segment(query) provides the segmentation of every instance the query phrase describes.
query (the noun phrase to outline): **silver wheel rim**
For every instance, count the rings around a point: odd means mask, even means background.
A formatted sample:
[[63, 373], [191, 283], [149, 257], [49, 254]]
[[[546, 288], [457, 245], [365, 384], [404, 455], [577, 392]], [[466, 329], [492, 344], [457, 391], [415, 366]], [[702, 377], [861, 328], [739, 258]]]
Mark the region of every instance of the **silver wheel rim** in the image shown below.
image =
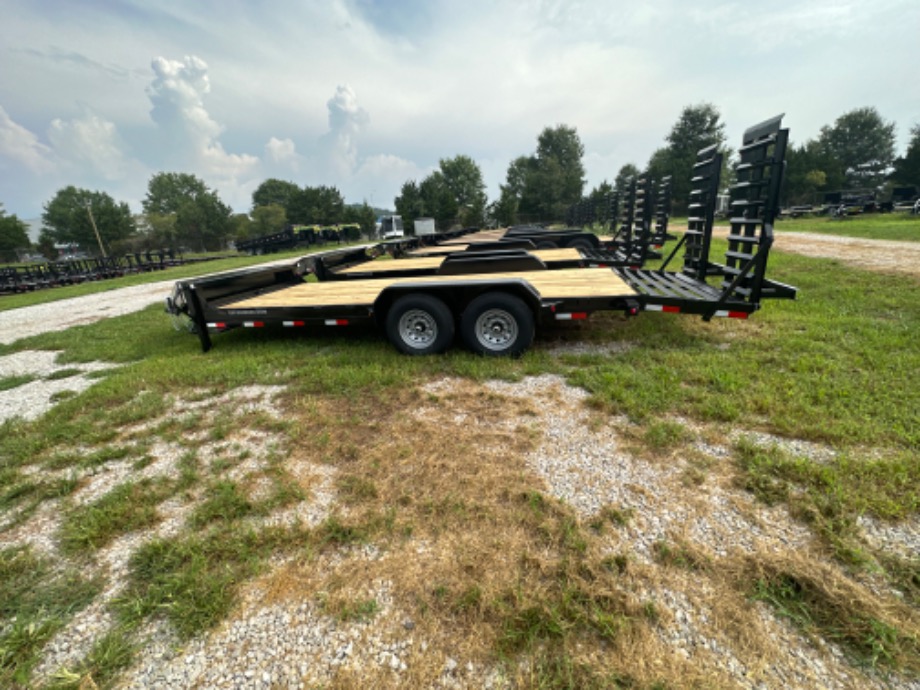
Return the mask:
[[436, 340], [438, 333], [437, 323], [431, 314], [425, 311], [417, 309], [412, 309], [403, 314], [399, 319], [398, 328], [401, 339], [409, 346], [416, 349], [423, 349], [431, 345]]
[[475, 322], [475, 335], [478, 342], [482, 347], [491, 351], [500, 351], [508, 348], [517, 340], [519, 331], [517, 320], [508, 312], [502, 309], [490, 309], [482, 313]]

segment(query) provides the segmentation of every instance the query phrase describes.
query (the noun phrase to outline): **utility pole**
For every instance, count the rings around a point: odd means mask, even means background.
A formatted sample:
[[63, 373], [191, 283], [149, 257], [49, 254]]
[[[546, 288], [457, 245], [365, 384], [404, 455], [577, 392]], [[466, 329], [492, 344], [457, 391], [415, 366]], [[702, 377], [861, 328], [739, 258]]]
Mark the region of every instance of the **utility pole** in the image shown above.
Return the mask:
[[98, 231], [92, 212], [92, 205], [90, 201], [87, 201], [86, 207], [88, 212], [89, 218], [92, 226], [103, 258], [107, 258], [107, 254]]

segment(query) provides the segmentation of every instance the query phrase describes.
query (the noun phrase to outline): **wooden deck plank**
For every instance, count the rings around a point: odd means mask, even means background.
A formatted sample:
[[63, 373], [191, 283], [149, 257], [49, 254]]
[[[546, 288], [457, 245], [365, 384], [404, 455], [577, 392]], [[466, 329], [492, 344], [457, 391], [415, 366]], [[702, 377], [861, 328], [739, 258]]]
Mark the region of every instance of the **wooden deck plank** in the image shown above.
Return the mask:
[[442, 255], [455, 252], [463, 251], [469, 246], [467, 243], [461, 244], [448, 244], [447, 243], [440, 245], [434, 245], [420, 248], [409, 252], [410, 256], [416, 257], [432, 255]]
[[[342, 274], [361, 274], [372, 270], [376, 273], [384, 273], [392, 271], [437, 269], [445, 259], [440, 256], [418, 256], [393, 260], [385, 259], [379, 259], [349, 267], [336, 272]], [[577, 249], [571, 248], [535, 250], [529, 252], [544, 262], [555, 261], [571, 261], [581, 259], [581, 254]]]
[[598, 268], [594, 269], [564, 269], [556, 271], [534, 271], [515, 273], [480, 274], [463, 276], [425, 276], [405, 278], [383, 278], [368, 280], [335, 281], [315, 283], [304, 283], [226, 305], [223, 309], [250, 309], [280, 307], [354, 306], [371, 306], [383, 290], [394, 285], [421, 285], [445, 282], [492, 282], [502, 279], [518, 279], [526, 281], [545, 299], [590, 297], [613, 297], [633, 295], [635, 291], [610, 269]]

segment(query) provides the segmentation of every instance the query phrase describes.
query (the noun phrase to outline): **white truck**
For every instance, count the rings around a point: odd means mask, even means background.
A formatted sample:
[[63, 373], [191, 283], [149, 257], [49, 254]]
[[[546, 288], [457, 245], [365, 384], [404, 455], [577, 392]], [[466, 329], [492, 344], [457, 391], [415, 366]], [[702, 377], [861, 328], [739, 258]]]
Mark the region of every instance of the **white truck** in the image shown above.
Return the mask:
[[386, 215], [378, 218], [376, 224], [377, 233], [380, 238], [385, 240], [390, 239], [404, 238], [404, 228], [402, 219], [400, 215]]
[[434, 235], [436, 232], [435, 221], [433, 218], [425, 217], [415, 219], [414, 224], [414, 229], [416, 237]]

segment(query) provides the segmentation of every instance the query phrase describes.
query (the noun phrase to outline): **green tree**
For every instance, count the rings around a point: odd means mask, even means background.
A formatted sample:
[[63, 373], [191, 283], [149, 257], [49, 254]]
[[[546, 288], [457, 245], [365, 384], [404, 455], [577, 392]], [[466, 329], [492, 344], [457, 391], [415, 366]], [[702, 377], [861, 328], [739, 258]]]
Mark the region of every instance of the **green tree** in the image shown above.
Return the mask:
[[270, 205], [256, 206], [251, 213], [251, 226], [250, 230], [253, 235], [263, 235], [281, 232], [287, 224], [287, 219], [285, 210], [283, 206], [275, 204], [268, 204]]
[[[635, 164], [627, 163], [621, 167], [615, 178], [614, 187], [618, 193], [623, 194], [628, 189], [630, 181], [633, 177], [638, 177], [641, 173], [639, 169]], [[650, 172], [655, 165], [656, 156], [661, 157], [665, 149], [658, 149], [650, 161], [649, 166]], [[667, 173], [652, 175], [658, 179]]]
[[545, 220], [562, 220], [569, 206], [582, 198], [585, 173], [582, 161], [584, 148], [575, 128], [561, 124], [554, 127], [546, 127], [539, 136], [536, 153], [529, 166], [529, 173], [525, 179], [525, 189], [522, 196], [521, 211], [535, 213]]
[[37, 246], [38, 251], [48, 260], [53, 261], [58, 258], [58, 252], [55, 246], [55, 241], [47, 229], [42, 229], [39, 235]]
[[726, 139], [725, 128], [718, 110], [713, 104], [702, 103], [697, 105], [685, 106], [676, 122], [666, 137], [666, 147], [662, 150], [656, 151], [649, 163], [648, 171], [656, 180], [666, 175], [672, 175], [672, 198], [676, 212], [685, 212], [688, 201], [693, 167], [699, 150], [714, 145], [718, 145], [724, 154], [723, 181], [726, 177], [726, 170], [730, 152], [724, 145]]
[[864, 107], [846, 113], [838, 118], [832, 126], [822, 127], [818, 140], [820, 145], [840, 162], [844, 170], [846, 186], [850, 187], [875, 189], [882, 184], [890, 171], [894, 158], [895, 124], [885, 122], [874, 107]]
[[344, 200], [337, 188], [324, 186], [318, 187], [306, 187], [293, 196], [286, 208], [288, 221], [295, 224], [311, 224], [328, 225], [340, 223], [344, 217]]
[[501, 226], [510, 226], [518, 223], [519, 197], [512, 192], [510, 185], [502, 184], [500, 187], [500, 196], [488, 207], [488, 215], [494, 222]]
[[142, 246], [148, 249], [170, 247], [177, 247], [178, 241], [175, 213], [162, 214], [154, 213], [147, 213], [143, 217], [142, 225], [139, 229], [143, 236]]
[[55, 242], [79, 245], [83, 250], [95, 253], [100, 251], [100, 241], [107, 254], [112, 243], [129, 238], [136, 230], [135, 222], [127, 203], [118, 203], [105, 192], [93, 191], [69, 186], [57, 192], [53, 199], [45, 204], [42, 216], [43, 225]]
[[376, 215], [373, 209], [365, 202], [359, 205], [350, 205], [345, 207], [344, 212], [344, 222], [349, 223], [356, 223], [360, 225], [362, 235], [369, 239], [374, 237], [375, 229]]
[[216, 191], [211, 190], [205, 183], [194, 175], [183, 173], [158, 173], [152, 177], [148, 184], [148, 192], [142, 203], [145, 214], [175, 215], [175, 236], [177, 241], [201, 251], [216, 250], [223, 246], [231, 231], [230, 218], [232, 211], [219, 197]]
[[242, 213], [232, 214], [230, 221], [231, 235], [235, 243], [239, 242], [259, 234], [253, 230], [254, 224], [248, 214]]
[[896, 184], [907, 185], [915, 185], [920, 187], [920, 123], [911, 127], [911, 139], [905, 152], [904, 156], [897, 158], [894, 162], [894, 168], [891, 177]]
[[275, 178], [271, 178], [261, 183], [252, 194], [252, 205], [254, 209], [261, 206], [277, 205], [283, 207], [287, 211], [290, 203], [301, 191], [299, 187], [293, 182], [280, 180]]
[[394, 200], [394, 206], [397, 214], [401, 216], [407, 230], [412, 231], [414, 221], [418, 218], [425, 217], [427, 212], [423, 198], [422, 198], [419, 186], [413, 179], [405, 182], [402, 186], [400, 193]]
[[608, 218], [609, 200], [614, 191], [614, 187], [605, 179], [587, 195], [586, 200], [594, 211], [594, 222], [601, 224], [607, 223], [612, 218]]
[[784, 205], [807, 204], [816, 204], [822, 200], [823, 193], [841, 188], [845, 181], [844, 169], [840, 161], [817, 141], [811, 140], [800, 146], [791, 145], [787, 148], [786, 159], [786, 168], [781, 201]]
[[457, 222], [459, 208], [456, 198], [446, 182], [443, 174], [440, 170], [436, 170], [425, 178], [419, 186], [419, 193], [422, 199], [423, 207], [427, 215], [434, 218], [438, 228], [449, 228]]
[[28, 236], [28, 226], [15, 215], [6, 215], [4, 207], [0, 203], [0, 260], [9, 261], [14, 261], [18, 259], [16, 250], [27, 249], [31, 248], [31, 243]]
[[533, 162], [532, 157], [521, 156], [510, 162], [506, 175], [506, 182], [500, 186], [500, 197], [491, 207], [490, 213], [497, 223], [507, 226], [517, 224], [520, 220], [520, 207]]
[[142, 205], [144, 213], [148, 214], [155, 213], [163, 215], [178, 212], [180, 207], [188, 200], [197, 198], [212, 193], [207, 186], [204, 181], [191, 174], [185, 173], [157, 173], [148, 181], [148, 190]]
[[463, 155], [458, 155], [453, 158], [440, 160], [439, 164], [444, 183], [456, 202], [458, 220], [462, 226], [478, 226], [483, 224], [487, 199], [481, 171], [479, 167], [471, 157]]

